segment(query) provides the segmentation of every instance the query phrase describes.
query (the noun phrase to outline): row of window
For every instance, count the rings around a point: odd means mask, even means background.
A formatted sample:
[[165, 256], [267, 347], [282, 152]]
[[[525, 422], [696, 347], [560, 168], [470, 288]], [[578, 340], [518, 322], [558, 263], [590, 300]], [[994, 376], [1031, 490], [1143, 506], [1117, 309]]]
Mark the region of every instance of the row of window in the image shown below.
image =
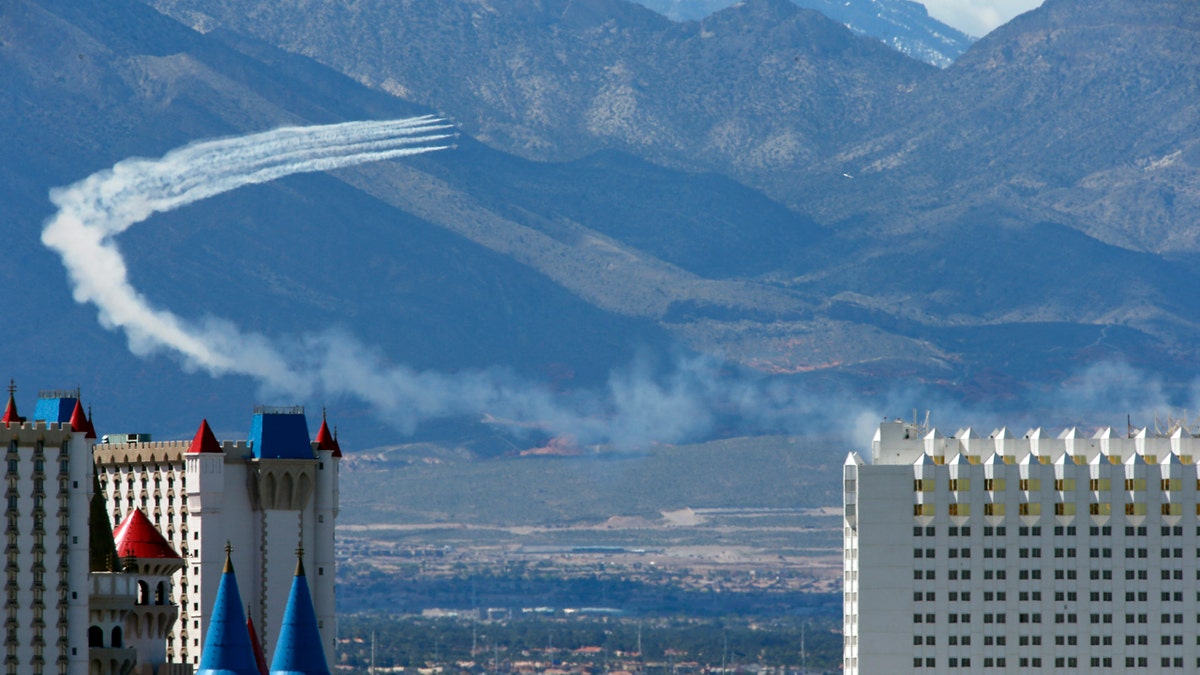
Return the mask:
[[[1018, 503], [1017, 513], [1021, 516], [1041, 516], [1043, 511], [1042, 502]], [[1058, 502], [1053, 504], [1053, 511], [1055, 516], [1073, 516], [1077, 514], [1076, 504], [1069, 502]], [[947, 515], [955, 517], [971, 516], [971, 505], [964, 503], [952, 503], [947, 505]], [[1112, 516], [1112, 503], [1090, 503], [1088, 507], [1088, 514], [1092, 516]], [[1164, 503], [1159, 505], [1159, 514], [1165, 516], [1183, 516], [1184, 510], [1182, 503]], [[985, 503], [983, 507], [983, 515], [988, 516], [1005, 516], [1008, 512], [1006, 503]], [[1124, 513], [1128, 516], [1144, 516], [1148, 514], [1147, 504], [1139, 502], [1123, 504]], [[936, 516], [936, 505], [928, 503], [913, 504], [913, 516]], [[1195, 505], [1196, 514], [1200, 516], [1200, 502]]]
[[[1054, 613], [1054, 624], [1079, 624], [1078, 613]], [[1092, 613], [1087, 616], [1089, 624], [1110, 624], [1114, 622], [1112, 613]], [[913, 624], [933, 624], [937, 622], [937, 615], [933, 613], [913, 613]], [[1161, 613], [1160, 624], [1183, 624], [1185, 615], [1179, 613]], [[1149, 623], [1148, 614], [1143, 613], [1139, 614], [1127, 613], [1124, 617], [1124, 623], [1128, 625]], [[983, 613], [983, 624], [1003, 624], [1007, 622], [1005, 613]], [[968, 613], [952, 613], [945, 616], [949, 624], [970, 623], [972, 615]], [[1042, 613], [1018, 613], [1018, 623], [1042, 623]], [[1200, 623], [1200, 615], [1197, 615], [1197, 623]]]
[[[1128, 559], [1148, 559], [1150, 549], [1129, 547], [1124, 549], [1124, 557]], [[984, 559], [1003, 559], [1007, 557], [1007, 548], [985, 548], [981, 550]], [[1078, 549], [1073, 547], [1053, 547], [1052, 552], [1054, 558], [1076, 558]], [[1175, 558], [1180, 559], [1184, 557], [1184, 548], [1160, 548], [1158, 558], [1165, 559]], [[1088, 550], [1089, 558], [1102, 558], [1109, 559], [1113, 557], [1113, 548], [1093, 547]], [[972, 549], [968, 548], [946, 548], [947, 557], [952, 559], [972, 557]], [[913, 548], [913, 559], [929, 559], [937, 557], [935, 548]], [[1041, 558], [1043, 549], [1022, 547], [1017, 549], [1019, 558]], [[1200, 559], [1200, 548], [1196, 548], [1195, 556]]]
[[[1131, 657], [1124, 657], [1124, 666], [1130, 668], [1149, 668], [1148, 657]], [[1054, 666], [1060, 668], [1079, 668], [1079, 659], [1075, 657], [1055, 657]], [[1099, 667], [1112, 668], [1114, 661], [1113, 657], [1094, 656], [1089, 659], [1089, 667]], [[1163, 668], [1183, 668], [1183, 657], [1161, 657], [1158, 664]], [[937, 659], [929, 657], [914, 657], [913, 664], [915, 668], [937, 668]], [[986, 668], [1006, 668], [1006, 657], [985, 657], [982, 664]], [[1019, 667], [1041, 667], [1043, 659], [1039, 657], [1020, 657], [1017, 661]], [[948, 661], [949, 668], [971, 668], [971, 659], [967, 657], [958, 658], [950, 657]], [[1195, 665], [1200, 669], [1200, 657]]]
[[[14, 457], [10, 454], [7, 460], [7, 476], [11, 478], [15, 477], [19, 474], [20, 460]], [[45, 468], [45, 460], [39, 456], [34, 458], [33, 467], [33, 473], [36, 475], [44, 474]], [[60, 460], [59, 467], [61, 473], [67, 473], [69, 467], [68, 460]]]
[[[1065, 526], [1053, 527], [1053, 536], [1078, 537], [1078, 527], [1073, 525]], [[985, 537], [1007, 537], [1007, 526], [984, 526], [982, 530]], [[949, 537], [969, 537], [972, 533], [971, 526], [951, 526], [946, 529]], [[936, 528], [932, 526], [913, 526], [913, 537], [936, 537]], [[1164, 526], [1160, 527], [1159, 532], [1162, 537], [1183, 536], [1185, 529], [1181, 526]], [[1108, 537], [1113, 535], [1113, 526], [1090, 526], [1087, 533], [1091, 536], [1101, 536]], [[1037, 537], [1042, 536], [1042, 526], [1019, 526], [1018, 535], [1022, 537], [1032, 536]], [[1125, 526], [1124, 531], [1125, 536], [1148, 536], [1148, 526]], [[1200, 526], [1196, 526], [1196, 536], [1200, 536]]]
[[[952, 570], [947, 571], [949, 580], [954, 581], [960, 580], [967, 581], [971, 580], [971, 570]], [[1089, 570], [1090, 580], [1113, 580], [1112, 570]], [[989, 570], [983, 570], [983, 579], [988, 580], [1006, 580], [1006, 570]], [[1019, 580], [1041, 580], [1041, 570], [1018, 570]], [[914, 580], [936, 580], [936, 570], [924, 570], [916, 569], [914, 573]], [[1126, 570], [1125, 579], [1130, 580], [1148, 580], [1147, 570]], [[1054, 570], [1056, 579], [1076, 580], [1078, 576], [1077, 570], [1059, 570]], [[1182, 579], [1182, 570], [1160, 570], [1162, 580]], [[1020, 591], [1020, 600], [1026, 600], [1027, 591]], [[991, 592], [985, 592], [985, 599], [990, 600]], [[998, 592], [999, 599], [1004, 599], [1003, 592]], [[1200, 580], [1200, 570], [1196, 577]], [[1105, 592], [1106, 597], [1112, 593]]]
[[[928, 657], [914, 657], [912, 665], [916, 668], [937, 668], [937, 658]], [[987, 657], [983, 659], [985, 668], [995, 667], [1000, 668], [1006, 667], [1007, 663], [1006, 657]], [[965, 668], [971, 667], [971, 659], [967, 657], [960, 658], [956, 657], [951, 657], [948, 659], [949, 667], [956, 668], [960, 667]], [[1035, 658], [1035, 666], [1041, 666], [1041, 658]]]
[[[1149, 483], [1147, 478], [1124, 478], [1123, 483], [1118, 478], [1118, 485], [1123, 485], [1125, 491], [1145, 491]], [[1090, 492], [1112, 491], [1112, 478], [1090, 478], [1087, 483]], [[1072, 478], [1058, 478], [1053, 480], [1054, 490], [1060, 492], [1070, 492], [1077, 490], [1077, 480]], [[1038, 478], [1018, 478], [1018, 487], [1020, 491], [1033, 492], [1041, 490], [1042, 481]], [[1183, 478], [1165, 478], [1157, 481], [1161, 491], [1181, 491], [1183, 487]], [[1003, 478], [986, 478], [982, 481], [986, 492], [1004, 491], [1008, 482]], [[949, 491], [961, 492], [970, 490], [971, 478], [948, 478]], [[932, 492], [936, 490], [936, 479], [919, 479], [914, 479], [914, 492]], [[1197, 490], [1200, 490], [1200, 477], [1196, 481]]]

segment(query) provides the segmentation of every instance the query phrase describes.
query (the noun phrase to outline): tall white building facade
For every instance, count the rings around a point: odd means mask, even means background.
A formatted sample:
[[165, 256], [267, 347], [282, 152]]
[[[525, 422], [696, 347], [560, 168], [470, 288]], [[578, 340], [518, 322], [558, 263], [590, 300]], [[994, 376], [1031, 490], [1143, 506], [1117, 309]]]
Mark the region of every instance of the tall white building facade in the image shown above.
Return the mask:
[[900, 421], [882, 423], [873, 441], [869, 461], [852, 452], [844, 464], [844, 669], [846, 673], [1055, 671], [1100, 672], [1195, 672], [1200, 669], [1200, 464], [1200, 440], [1181, 428], [1159, 435], [1142, 430], [1123, 435], [1106, 428], [1088, 436], [1073, 428], [1052, 436], [1037, 428], [1017, 437], [1003, 428], [983, 436], [968, 428], [950, 436]]
[[206, 616], [216, 601], [229, 546], [249, 613], [269, 661], [292, 586], [298, 550], [302, 551], [325, 655], [331, 660], [336, 649], [334, 529], [338, 508], [338, 464], [342, 453], [324, 420], [314, 442], [310, 438], [303, 408], [256, 408], [246, 441], [218, 441], [205, 420], [191, 441], [145, 441], [134, 435], [118, 443], [96, 443], [93, 453], [112, 522], [121, 522], [134, 509], [141, 508], [185, 562], [173, 580], [180, 612], [167, 644], [167, 661], [199, 665], [208, 625]]
[[6, 449], [4, 470], [5, 490], [4, 621], [3, 668], [5, 673], [87, 673], [89, 664], [89, 555], [88, 518], [91, 483], [90, 443], [83, 429], [71, 427], [72, 414], [82, 419], [77, 392], [44, 392], [32, 421], [18, 416], [10, 387], [9, 403], [0, 422], [0, 441]]

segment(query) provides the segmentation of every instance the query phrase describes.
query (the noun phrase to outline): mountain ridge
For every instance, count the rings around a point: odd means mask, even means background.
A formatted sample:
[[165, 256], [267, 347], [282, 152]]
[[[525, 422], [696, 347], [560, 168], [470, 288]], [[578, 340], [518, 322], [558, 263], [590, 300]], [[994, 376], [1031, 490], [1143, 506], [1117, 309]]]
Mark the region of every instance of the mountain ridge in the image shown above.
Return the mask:
[[[853, 32], [875, 38], [904, 54], [938, 67], [947, 67], [970, 46], [973, 40], [970, 36], [929, 16], [924, 5], [910, 0], [851, 0], [840, 2], [829, 0], [793, 0], [798, 6], [818, 11], [833, 20], [843, 24]], [[699, 21], [735, 3], [728, 0], [636, 0], [642, 4], [676, 21]]]
[[[718, 14], [704, 25], [680, 26], [633, 5], [596, 0], [566, 13], [556, 0], [522, 14], [494, 17], [472, 2], [449, 7], [474, 22], [420, 37], [447, 15], [417, 2], [404, 35], [383, 19], [360, 41], [384, 59], [371, 40], [399, 40], [419, 64], [438, 64], [422, 81], [445, 89], [439, 108], [467, 131], [455, 150], [325, 175], [297, 176], [221, 196], [134, 228], [120, 239], [135, 280], [157, 306], [185, 308], [188, 317], [224, 316], [275, 338], [330, 328], [374, 344], [381, 362], [446, 372], [506, 372], [514, 391], [547, 384], [566, 398], [614, 387], [641, 351], [718, 361], [717, 378], [752, 382], [774, 393], [806, 389], [878, 401], [902, 383], [934, 387], [952, 397], [1014, 406], [1099, 361], [1126, 360], [1183, 389], [1195, 375], [1196, 280], [1185, 256], [1195, 238], [1194, 71], [1184, 67], [1196, 37], [1188, 22], [1172, 27], [1181, 3], [1158, 2], [1129, 25], [1109, 26], [1084, 3], [1058, 0], [992, 33], [945, 71], [924, 66], [785, 1], [756, 0]], [[0, 84], [0, 170], [0, 217], [11, 223], [19, 262], [1, 274], [17, 292], [13, 312], [31, 316], [70, 297], [53, 256], [38, 244], [35, 225], [50, 213], [44, 192], [132, 155], [154, 156], [197, 138], [232, 135], [281, 125], [401, 117], [431, 110], [395, 94], [417, 82], [334, 69], [245, 32], [213, 10], [239, 11], [237, 0], [174, 0], [173, 16], [188, 16], [198, 32], [137, 2], [114, 0], [99, 13], [59, 0], [19, 0], [0, 16], [0, 64], [12, 75]], [[133, 358], [120, 336], [98, 328], [92, 308], [72, 305], [65, 321], [33, 337], [10, 325], [18, 378], [62, 378], [111, 395], [114, 408], [151, 396], [169, 429], [195, 428], [189, 405], [263, 397], [252, 381], [184, 373], [170, 357]], [[393, 432], [353, 402], [337, 401], [376, 439]], [[262, 6], [250, 22], [285, 31], [283, 6]], [[453, 81], [437, 55], [450, 52], [475, 60]], [[344, 25], [318, 12], [326, 30], [345, 36]], [[1094, 40], [1124, 39], [1116, 58]], [[359, 47], [344, 39], [333, 56], [351, 58]], [[467, 54], [463, 35], [481, 41], [480, 55]], [[522, 126], [513, 122], [528, 109], [544, 116]], [[1092, 87], [1109, 108], [1088, 109]], [[762, 414], [739, 424], [779, 424]], [[722, 401], [721, 420], [742, 414]]]

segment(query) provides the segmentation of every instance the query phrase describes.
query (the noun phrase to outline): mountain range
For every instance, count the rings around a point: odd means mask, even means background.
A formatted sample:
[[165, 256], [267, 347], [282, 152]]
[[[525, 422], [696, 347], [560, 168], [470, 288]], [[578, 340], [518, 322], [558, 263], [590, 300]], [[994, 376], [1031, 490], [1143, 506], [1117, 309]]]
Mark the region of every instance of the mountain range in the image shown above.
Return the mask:
[[[122, 336], [99, 327], [92, 307], [75, 304], [59, 260], [39, 243], [40, 225], [53, 211], [46, 194], [129, 156], [156, 156], [198, 138], [234, 135], [278, 126], [439, 113], [462, 131], [457, 148], [405, 160], [286, 179], [222, 195], [135, 227], [119, 239], [134, 283], [152, 303], [191, 317], [218, 316], [280, 340], [314, 330], [342, 330], [373, 346], [383, 360], [446, 373], [499, 368], [519, 381], [565, 393], [613, 387], [612, 375], [647, 351], [685, 360], [704, 353], [724, 364], [716, 377], [871, 397], [906, 387], [935, 387], [957, 400], [1024, 410], [1037, 395], [1099, 362], [1126, 361], [1182, 392], [1197, 374], [1197, 274], [1188, 262], [1199, 245], [1197, 177], [1197, 19], [1187, 3], [1052, 0], [977, 41], [948, 68], [937, 69], [787, 0], [749, 0], [684, 24], [622, 0], [544, 0], [501, 8], [483, 1], [262, 3], [245, 0], [113, 0], [95, 8], [64, 0], [13, 0], [0, 9], [0, 216], [8, 226], [10, 261], [0, 272], [13, 318], [3, 330], [12, 375], [22, 387], [79, 385], [96, 396], [98, 425], [186, 437], [204, 414], [237, 435], [251, 399], [270, 395], [248, 379], [183, 372], [170, 355], [131, 356]], [[329, 402], [364, 446], [394, 438], [397, 430], [354, 401]], [[753, 431], [756, 422], [733, 419], [699, 429]]]
[[[909, 0], [793, 0], [798, 6], [819, 11], [826, 16], [845, 25], [853, 32], [878, 39], [904, 54], [938, 67], [947, 67], [971, 46], [973, 38], [931, 17], [923, 4]], [[698, 21], [734, 3], [727, 0], [639, 0], [640, 4], [650, 8], [676, 21]]]

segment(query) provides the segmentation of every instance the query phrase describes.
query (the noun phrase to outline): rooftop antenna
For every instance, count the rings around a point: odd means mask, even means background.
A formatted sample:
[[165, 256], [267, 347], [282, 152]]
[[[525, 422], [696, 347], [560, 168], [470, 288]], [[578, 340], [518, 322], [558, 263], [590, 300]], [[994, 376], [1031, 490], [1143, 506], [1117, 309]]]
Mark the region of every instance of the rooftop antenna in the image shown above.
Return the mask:
[[931, 411], [927, 409], [922, 427], [924, 429], [928, 429], [930, 421], [930, 415]]

